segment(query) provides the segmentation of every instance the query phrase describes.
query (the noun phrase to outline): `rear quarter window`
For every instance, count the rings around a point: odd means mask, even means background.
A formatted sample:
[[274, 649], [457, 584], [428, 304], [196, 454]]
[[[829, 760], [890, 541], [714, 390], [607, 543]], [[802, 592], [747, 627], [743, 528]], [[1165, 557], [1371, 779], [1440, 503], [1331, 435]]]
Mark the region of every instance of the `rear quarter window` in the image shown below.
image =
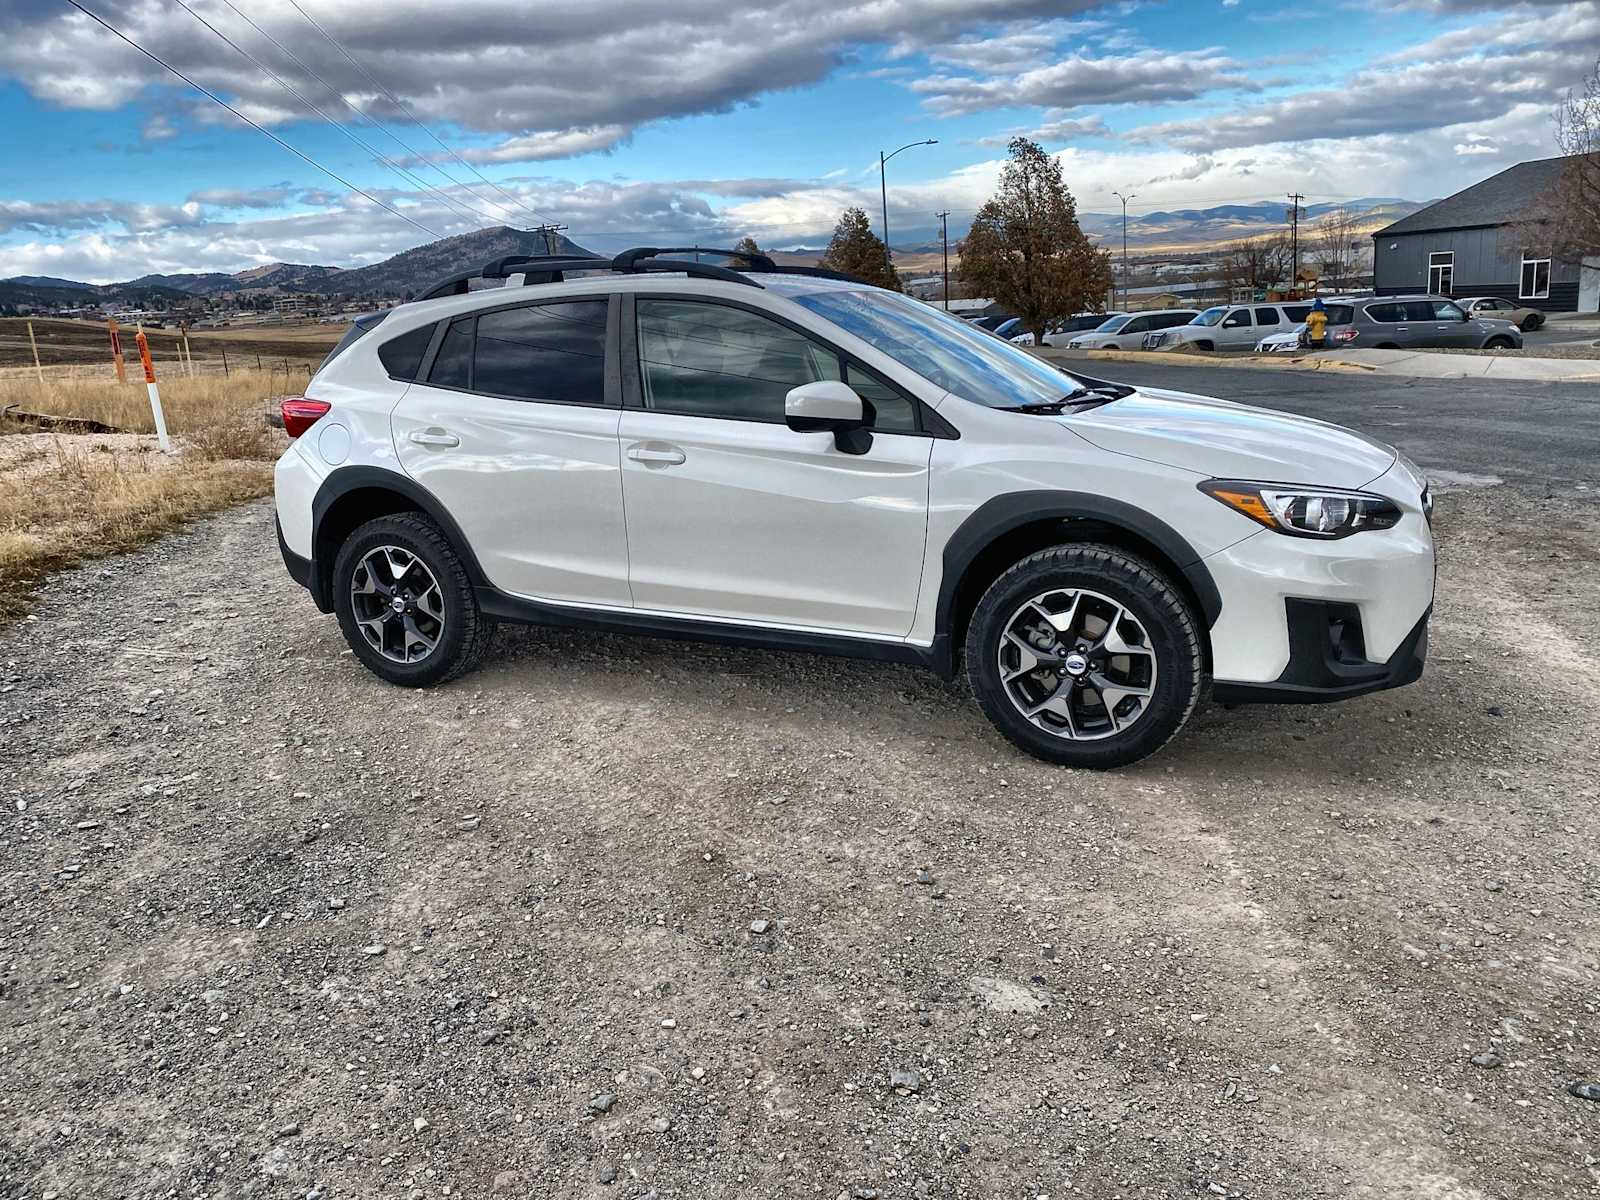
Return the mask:
[[435, 323], [430, 323], [389, 339], [381, 344], [378, 351], [380, 361], [391, 379], [414, 380], [435, 331]]
[[1327, 305], [1326, 310], [1327, 319], [1330, 325], [1341, 325], [1351, 323], [1354, 318], [1354, 307], [1350, 305]]

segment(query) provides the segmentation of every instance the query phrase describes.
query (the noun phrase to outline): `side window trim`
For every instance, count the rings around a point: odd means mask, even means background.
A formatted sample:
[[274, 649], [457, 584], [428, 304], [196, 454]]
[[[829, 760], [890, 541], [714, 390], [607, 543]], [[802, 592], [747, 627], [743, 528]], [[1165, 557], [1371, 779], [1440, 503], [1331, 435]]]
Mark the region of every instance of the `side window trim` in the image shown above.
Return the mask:
[[[436, 324], [433, 338], [424, 354], [416, 382], [441, 390], [453, 391], [522, 404], [550, 404], [570, 407], [621, 408], [623, 401], [623, 360], [619, 348], [619, 332], [622, 327], [620, 312], [622, 297], [615, 293], [583, 293], [558, 297], [547, 297], [491, 306], [439, 320]], [[450, 327], [461, 321], [471, 321], [474, 348], [476, 344], [476, 328], [479, 317], [501, 311], [598, 300], [604, 298], [607, 303], [607, 326], [604, 337], [606, 358], [603, 369], [604, 396], [600, 402], [591, 402], [509, 395], [476, 390], [475, 384], [475, 350], [468, 360], [468, 386], [459, 388], [429, 380], [438, 353]]]
[[[739, 310], [773, 321], [835, 356], [846, 373], [853, 363], [912, 403], [917, 426], [916, 432], [873, 429], [874, 436], [914, 436], [956, 440], [960, 435], [948, 422], [938, 417], [925, 403], [902, 387], [822, 336], [780, 315], [759, 307], [722, 297], [672, 292], [651, 292], [644, 295], [644, 299], [710, 304]], [[637, 301], [640, 293], [626, 292], [622, 296], [619, 345], [621, 354], [622, 401], [624, 407], [645, 410], [637, 330]], [[719, 416], [710, 419], [743, 420], [759, 424], [777, 423], [750, 418]]]

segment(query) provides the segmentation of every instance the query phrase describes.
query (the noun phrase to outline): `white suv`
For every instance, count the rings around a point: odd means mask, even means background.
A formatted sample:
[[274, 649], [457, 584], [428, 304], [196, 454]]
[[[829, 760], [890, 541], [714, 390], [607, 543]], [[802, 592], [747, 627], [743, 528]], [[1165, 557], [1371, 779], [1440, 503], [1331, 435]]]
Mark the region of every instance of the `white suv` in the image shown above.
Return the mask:
[[1311, 302], [1282, 304], [1262, 303], [1211, 307], [1200, 313], [1185, 325], [1146, 334], [1142, 349], [1166, 351], [1187, 344], [1206, 351], [1252, 348], [1264, 337], [1283, 332], [1306, 319], [1312, 308]]
[[1048, 761], [1096, 768], [1125, 764], [1157, 750], [1181, 728], [1208, 686], [1224, 701], [1325, 701], [1411, 682], [1421, 673], [1434, 580], [1430, 494], [1416, 470], [1389, 447], [1326, 423], [1185, 394], [1108, 384], [1069, 374], [915, 300], [825, 272], [785, 269], [751, 255], [739, 272], [642, 249], [610, 259], [512, 259], [446, 281], [421, 300], [360, 320], [284, 414], [295, 441], [276, 467], [279, 538], [285, 563], [374, 674], [408, 687], [441, 683], [476, 665], [498, 620], [650, 633], [920, 664], [952, 678], [961, 660], [979, 704], [1005, 737]]

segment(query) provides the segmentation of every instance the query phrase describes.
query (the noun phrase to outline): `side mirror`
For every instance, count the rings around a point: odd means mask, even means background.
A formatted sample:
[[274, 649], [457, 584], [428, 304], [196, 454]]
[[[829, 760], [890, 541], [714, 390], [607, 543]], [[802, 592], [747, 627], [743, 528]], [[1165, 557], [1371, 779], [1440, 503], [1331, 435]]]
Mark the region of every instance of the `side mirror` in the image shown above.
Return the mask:
[[836, 446], [842, 453], [865, 454], [872, 444], [871, 432], [865, 429], [864, 405], [859, 395], [841, 381], [822, 380], [794, 387], [785, 396], [785, 416], [788, 427], [798, 432], [830, 431], [834, 433]]

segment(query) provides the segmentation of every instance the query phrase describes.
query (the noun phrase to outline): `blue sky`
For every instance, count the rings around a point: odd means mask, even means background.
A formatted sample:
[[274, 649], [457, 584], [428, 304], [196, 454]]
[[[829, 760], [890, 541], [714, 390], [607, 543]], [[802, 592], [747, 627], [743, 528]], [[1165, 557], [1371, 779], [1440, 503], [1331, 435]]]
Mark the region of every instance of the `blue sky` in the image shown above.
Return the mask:
[[[1552, 153], [1550, 110], [1600, 54], [1600, 1], [1336, 0], [1315, 10], [1277, 0], [880, 0], [873, 4], [810, 0], [751, 5], [735, 0], [458, 0], [447, 6], [415, 0], [83, 0], [91, 8], [319, 163], [409, 217], [415, 225], [370, 204], [170, 76], [61, 0], [0, 0], [0, 272], [118, 280], [152, 271], [233, 270], [277, 260], [359, 265], [440, 235], [548, 216], [597, 249], [671, 236], [709, 243], [751, 233], [764, 245], [818, 244], [843, 206], [860, 202], [877, 218], [877, 151], [927, 137], [939, 144], [905, 151], [889, 167], [895, 242], [929, 237], [935, 210], [952, 209], [956, 227], [990, 194], [1008, 135], [1028, 133], [1059, 154], [1082, 211], [1112, 211], [1111, 189], [1138, 192], [1131, 212], [1280, 199], [1297, 189], [1318, 202], [1386, 194], [1426, 200], [1522, 159]], [[196, 18], [196, 14], [302, 92], [302, 102]], [[402, 175], [343, 133], [346, 129], [406, 169]], [[308, 110], [306, 100], [340, 122], [336, 129]], [[444, 155], [431, 133], [473, 165]]]

